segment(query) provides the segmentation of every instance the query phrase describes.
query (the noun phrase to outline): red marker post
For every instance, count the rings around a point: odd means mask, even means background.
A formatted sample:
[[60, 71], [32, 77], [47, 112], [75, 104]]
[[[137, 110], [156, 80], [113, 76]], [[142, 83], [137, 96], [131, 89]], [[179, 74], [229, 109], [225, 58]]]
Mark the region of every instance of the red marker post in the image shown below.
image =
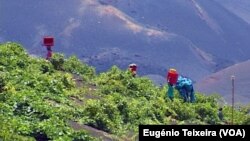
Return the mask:
[[47, 54], [46, 59], [49, 60], [52, 56], [52, 48], [54, 45], [54, 37], [50, 36], [45, 36], [43, 39], [43, 44], [47, 49]]

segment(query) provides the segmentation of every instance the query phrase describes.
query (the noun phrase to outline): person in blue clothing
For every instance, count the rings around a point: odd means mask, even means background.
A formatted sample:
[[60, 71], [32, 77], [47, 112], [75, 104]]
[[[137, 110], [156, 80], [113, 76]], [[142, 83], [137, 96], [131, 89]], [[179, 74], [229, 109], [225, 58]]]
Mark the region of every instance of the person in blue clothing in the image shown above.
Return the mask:
[[195, 97], [193, 85], [192, 80], [186, 77], [184, 77], [180, 75], [179, 74], [177, 82], [175, 87], [183, 98], [184, 100], [184, 102], [191, 102], [191, 103], [195, 102]]

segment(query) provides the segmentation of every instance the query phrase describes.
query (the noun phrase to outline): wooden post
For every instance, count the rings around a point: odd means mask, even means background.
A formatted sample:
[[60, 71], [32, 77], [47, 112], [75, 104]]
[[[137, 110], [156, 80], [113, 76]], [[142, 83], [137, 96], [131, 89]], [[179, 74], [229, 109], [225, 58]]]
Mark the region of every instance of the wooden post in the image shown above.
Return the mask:
[[232, 84], [232, 117], [231, 121], [232, 119], [231, 123], [233, 126], [234, 122], [234, 95], [235, 85], [234, 87], [235, 76], [233, 75], [231, 76]]

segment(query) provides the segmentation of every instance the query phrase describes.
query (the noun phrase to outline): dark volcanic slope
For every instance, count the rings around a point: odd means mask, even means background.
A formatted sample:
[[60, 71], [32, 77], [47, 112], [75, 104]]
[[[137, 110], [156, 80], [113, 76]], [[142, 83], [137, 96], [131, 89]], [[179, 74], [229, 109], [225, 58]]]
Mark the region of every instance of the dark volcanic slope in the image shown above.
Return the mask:
[[250, 4], [249, 0], [239, 0], [241, 1], [237, 0], [214, 0], [216, 1], [222, 5], [227, 9], [244, 20], [248, 23], [250, 24]]
[[[188, 39], [197, 46], [201, 49], [208, 53], [212, 54], [217, 59], [216, 62], [220, 62], [220, 60], [228, 60], [232, 62], [249, 58], [249, 53], [250, 49], [248, 47], [250, 40], [246, 40], [249, 36], [249, 25], [243, 20], [223, 7], [221, 4], [213, 0], [160, 0], [156, 1], [148, 0], [141, 1], [137, 0], [135, 1], [126, 1], [114, 3], [112, 4], [117, 7], [138, 21], [146, 25], [150, 25], [169, 32], [175, 33]], [[250, 4], [250, 1], [244, 3]], [[242, 3], [239, 0], [238, 3]], [[222, 63], [218, 63], [219, 65]]]
[[232, 96], [232, 87], [231, 76], [234, 75], [235, 77], [235, 98], [236, 102], [246, 103], [250, 103], [250, 88], [249, 90], [250, 82], [250, 74], [249, 76], [250, 68], [250, 60], [245, 62], [237, 64], [234, 65], [218, 72], [211, 75], [200, 81], [196, 83], [196, 87], [197, 91], [206, 93], [207, 94], [218, 93], [224, 96], [224, 97], [230, 104]]
[[178, 69], [180, 73], [187, 75], [197, 80], [214, 71], [249, 58], [250, 49], [248, 46], [250, 42], [248, 38], [250, 31], [249, 25], [243, 20], [225, 8], [219, 3], [213, 0], [160, 0], [156, 1], [150, 0], [74, 0], [65, 0], [62, 2], [58, 0], [49, 1], [51, 0], [36, 1], [32, 0], [8, 1], [0, 1], [0, 41], [16, 41], [25, 45], [31, 53], [45, 55], [45, 50], [40, 44], [42, 35], [54, 35], [56, 39], [55, 51], [63, 52], [68, 55], [75, 54], [88, 63], [97, 67], [98, 72], [106, 70], [113, 65], [117, 65], [123, 69], [126, 69], [128, 63], [134, 62], [139, 65], [139, 75], [154, 74], [164, 76], [168, 67], [174, 67]]

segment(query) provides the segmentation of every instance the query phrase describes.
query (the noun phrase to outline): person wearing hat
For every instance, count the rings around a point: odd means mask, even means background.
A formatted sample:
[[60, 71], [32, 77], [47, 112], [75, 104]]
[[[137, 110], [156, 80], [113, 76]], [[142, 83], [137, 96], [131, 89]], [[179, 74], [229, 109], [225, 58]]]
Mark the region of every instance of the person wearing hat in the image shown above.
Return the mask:
[[135, 77], [137, 73], [137, 65], [134, 63], [133, 63], [129, 65], [129, 70], [132, 74], [133, 77]]

